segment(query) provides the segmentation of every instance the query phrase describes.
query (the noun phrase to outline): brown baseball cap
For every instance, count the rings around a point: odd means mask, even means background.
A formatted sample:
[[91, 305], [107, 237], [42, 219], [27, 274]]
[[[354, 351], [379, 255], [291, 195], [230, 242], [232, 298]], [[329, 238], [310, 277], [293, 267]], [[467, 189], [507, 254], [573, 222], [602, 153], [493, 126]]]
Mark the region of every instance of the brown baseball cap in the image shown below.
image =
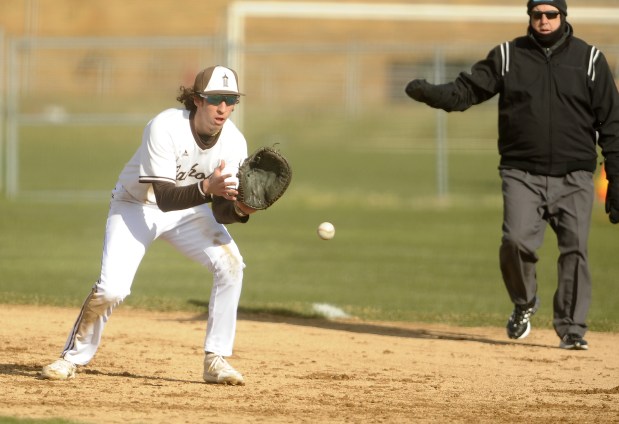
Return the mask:
[[238, 77], [235, 71], [229, 68], [218, 65], [209, 67], [199, 72], [196, 76], [193, 89], [198, 94], [222, 94], [245, 95], [239, 92], [238, 85]]

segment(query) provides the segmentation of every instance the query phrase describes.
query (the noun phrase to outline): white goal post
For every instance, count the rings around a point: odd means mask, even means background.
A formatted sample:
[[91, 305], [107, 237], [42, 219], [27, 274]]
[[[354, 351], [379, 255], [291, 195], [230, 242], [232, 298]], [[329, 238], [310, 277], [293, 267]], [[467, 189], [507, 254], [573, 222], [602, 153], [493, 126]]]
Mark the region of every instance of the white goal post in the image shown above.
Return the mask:
[[[239, 81], [243, 87], [245, 32], [245, 23], [247, 18], [317, 19], [358, 20], [388, 20], [454, 22], [495, 22], [499, 21], [514, 23], [522, 22], [526, 7], [524, 3], [517, 6], [462, 5], [446, 4], [402, 4], [398, 3], [386, 4], [357, 3], [317, 2], [241, 1], [231, 2], [228, 8], [227, 25], [227, 65], [240, 72]], [[599, 25], [619, 25], [619, 8], [585, 7], [569, 7], [570, 21], [576, 23], [591, 23]], [[235, 122], [242, 127], [243, 122], [242, 107], [235, 114]]]

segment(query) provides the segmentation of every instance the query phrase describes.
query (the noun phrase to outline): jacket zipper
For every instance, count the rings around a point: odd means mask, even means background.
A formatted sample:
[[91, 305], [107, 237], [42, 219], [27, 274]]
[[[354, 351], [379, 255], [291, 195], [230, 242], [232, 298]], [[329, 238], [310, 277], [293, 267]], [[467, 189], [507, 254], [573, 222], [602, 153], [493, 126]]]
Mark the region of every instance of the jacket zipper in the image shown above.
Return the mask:
[[547, 64], [548, 80], [547, 107], [548, 113], [547, 125], [548, 133], [547, 131], [549, 154], [549, 167], [548, 172], [552, 172], [554, 155], [553, 154], [552, 129], [552, 121], [553, 117], [552, 104], [552, 100], [551, 102], [553, 88], [552, 55], [553, 51], [549, 48], [544, 49], [546, 57]]

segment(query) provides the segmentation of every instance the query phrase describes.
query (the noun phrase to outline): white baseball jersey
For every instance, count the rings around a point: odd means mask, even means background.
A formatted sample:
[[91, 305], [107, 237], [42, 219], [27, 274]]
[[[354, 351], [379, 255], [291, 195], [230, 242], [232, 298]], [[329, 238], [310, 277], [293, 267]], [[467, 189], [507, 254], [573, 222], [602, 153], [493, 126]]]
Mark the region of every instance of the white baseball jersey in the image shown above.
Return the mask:
[[203, 150], [196, 143], [189, 124], [189, 111], [182, 109], [167, 109], [159, 114], [148, 123], [143, 133], [141, 145], [119, 176], [118, 183], [124, 187], [124, 191], [130, 195], [132, 199], [123, 199], [149, 204], [156, 204], [151, 182], [171, 182], [179, 186], [195, 184], [211, 175], [222, 159], [225, 160], [226, 166], [224, 173], [236, 174], [241, 163], [247, 156], [247, 146], [244, 136], [230, 120], [226, 121], [217, 142], [212, 148]]

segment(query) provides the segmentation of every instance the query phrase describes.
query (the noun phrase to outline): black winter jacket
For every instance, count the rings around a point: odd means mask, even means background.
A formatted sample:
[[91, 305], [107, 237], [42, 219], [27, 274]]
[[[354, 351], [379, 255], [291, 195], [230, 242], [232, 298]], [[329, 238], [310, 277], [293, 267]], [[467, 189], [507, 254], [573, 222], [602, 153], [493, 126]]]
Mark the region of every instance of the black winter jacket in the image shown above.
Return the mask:
[[500, 45], [491, 50], [486, 59], [475, 64], [470, 73], [462, 73], [454, 82], [438, 85], [429, 84], [423, 80], [412, 80], [405, 89], [408, 95], [433, 107], [451, 111], [463, 111], [492, 97], [499, 93], [498, 145], [501, 161], [500, 168], [515, 168], [541, 175], [560, 176], [576, 170], [595, 171], [597, 158], [596, 139], [606, 160], [606, 171], [609, 176], [619, 176], [619, 93], [606, 59], [599, 50], [572, 35], [572, 28], [568, 24], [566, 38], [551, 50], [543, 48], [530, 36], [520, 37]]

